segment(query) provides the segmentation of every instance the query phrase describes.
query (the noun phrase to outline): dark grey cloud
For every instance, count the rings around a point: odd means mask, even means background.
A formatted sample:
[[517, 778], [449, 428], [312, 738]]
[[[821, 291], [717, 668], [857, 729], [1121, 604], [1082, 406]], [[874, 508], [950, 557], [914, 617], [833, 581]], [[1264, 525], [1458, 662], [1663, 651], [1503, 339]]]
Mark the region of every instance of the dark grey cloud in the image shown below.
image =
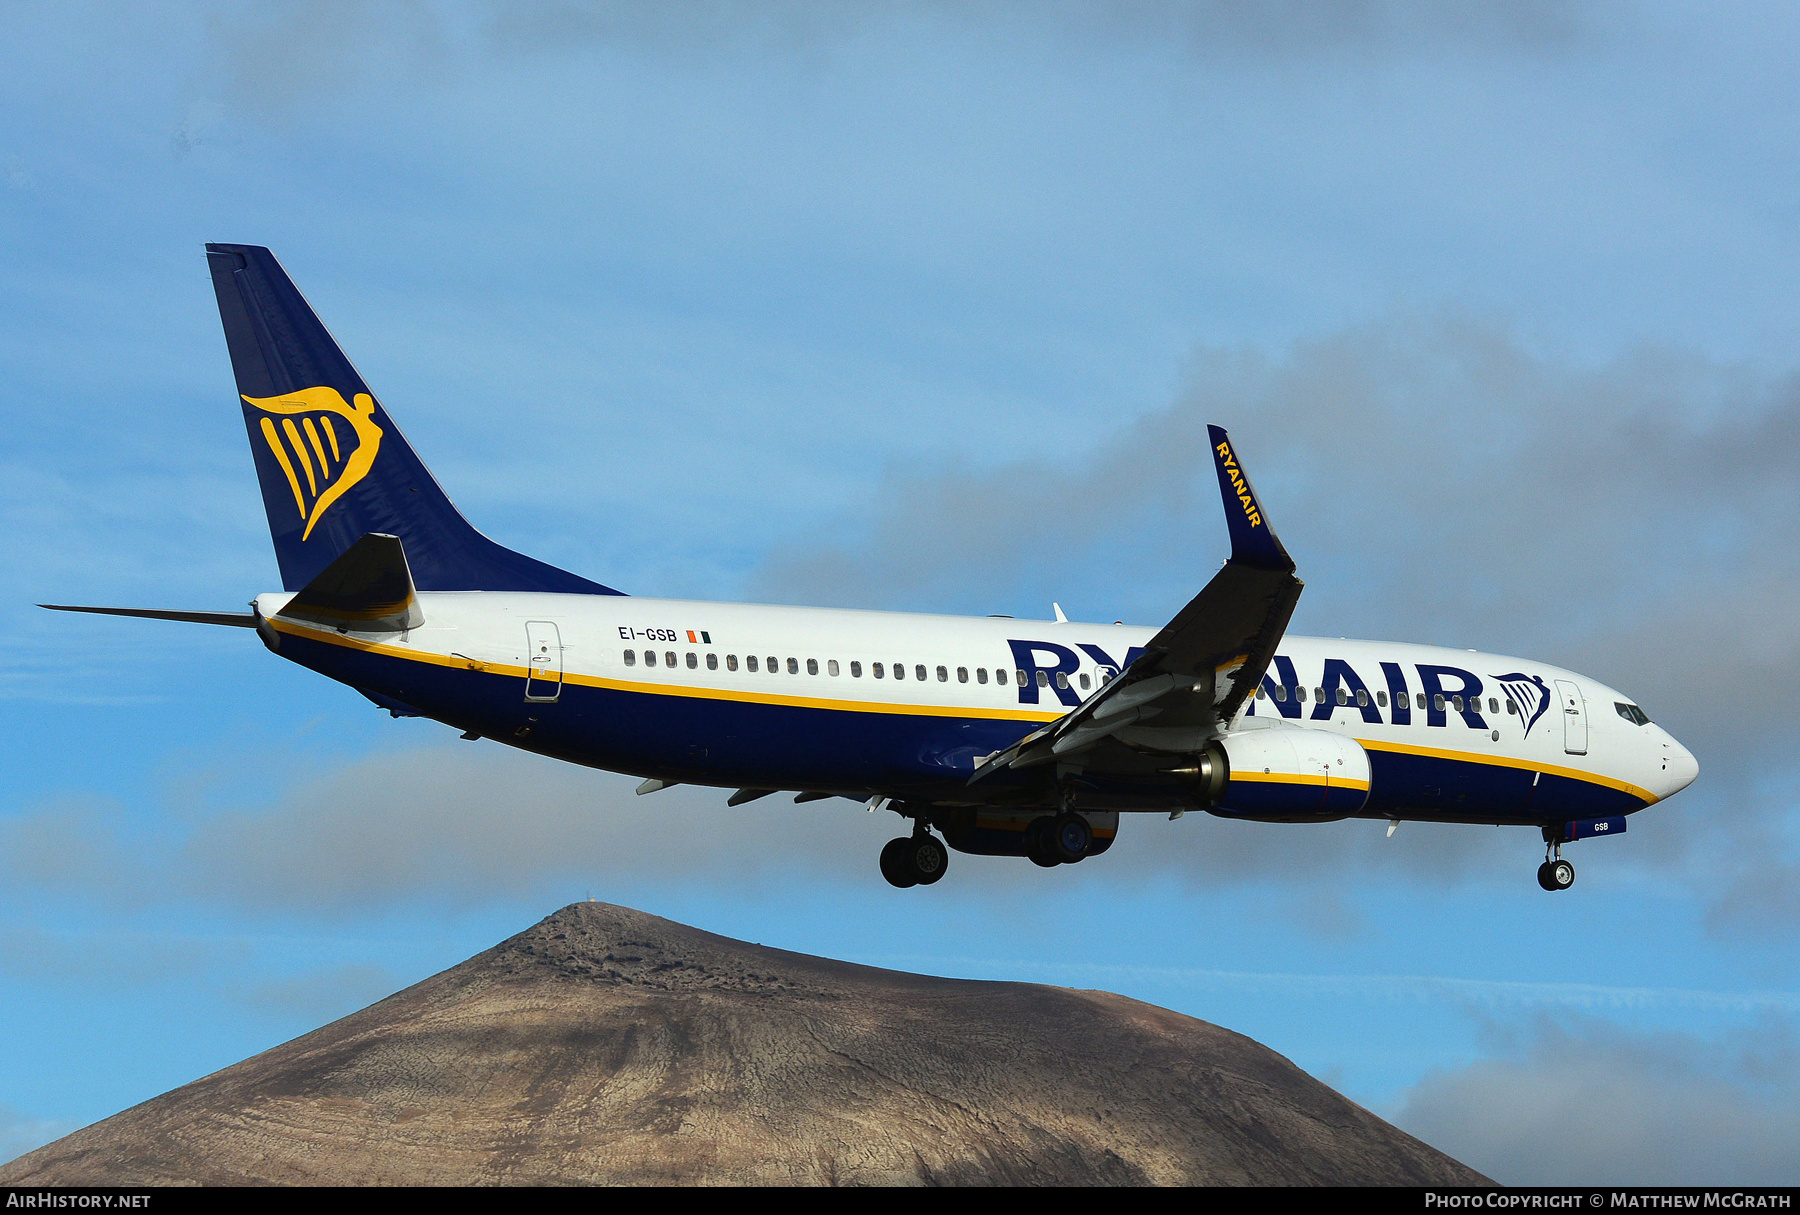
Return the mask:
[[[882, 843], [905, 828], [898, 818], [839, 798], [799, 806], [782, 794], [735, 809], [725, 807], [728, 790], [680, 787], [638, 798], [633, 779], [569, 766], [486, 744], [381, 755], [295, 774], [276, 797], [171, 804], [152, 831], [133, 831], [116, 808], [69, 798], [0, 821], [0, 870], [12, 888], [141, 910], [169, 906], [205, 906], [257, 917], [335, 917], [420, 904], [456, 908], [586, 893], [624, 902], [671, 888], [767, 894], [798, 878], [866, 888], [879, 882], [874, 861]], [[1358, 820], [1310, 827], [1233, 822], [1196, 814], [1172, 823], [1163, 815], [1128, 815], [1117, 844], [1104, 859], [1049, 875], [1013, 859], [960, 856], [952, 886], [985, 897], [1049, 896], [1069, 887], [1163, 878], [1197, 889], [1268, 880], [1306, 888], [1291, 914], [1297, 927], [1323, 937], [1344, 938], [1364, 931], [1349, 884], [1370, 874], [1439, 887], [1472, 881], [1524, 881], [1540, 847], [1532, 833], [1409, 823], [1390, 839], [1381, 824]], [[88, 958], [89, 951], [44, 941], [43, 958]], [[23, 964], [25, 954], [0, 942], [0, 963]]]
[[237, 1001], [258, 1012], [280, 1018], [293, 1018], [316, 1024], [322, 1024], [355, 1011], [401, 989], [405, 982], [384, 967], [362, 964], [348, 964], [251, 983], [236, 992]]
[[[171, 930], [158, 914], [195, 906], [195, 891], [177, 889], [173, 883], [180, 875], [168, 858], [143, 849], [135, 855], [133, 868], [80, 872], [43, 866], [43, 852], [27, 852], [13, 871], [33, 893], [66, 899], [64, 915], [49, 914], [40, 899], [37, 920], [13, 910], [0, 927], [0, 980], [14, 990], [74, 993], [97, 1000], [153, 999], [178, 990], [182, 996], [235, 1007], [280, 1027], [313, 1026], [347, 1014], [403, 987], [408, 982], [383, 965], [349, 962], [296, 971], [282, 937], [260, 939], [239, 934], [240, 917], [229, 931]], [[5, 1109], [0, 1106], [0, 1154], [5, 1149]], [[241, 912], [241, 904], [225, 903], [227, 912]], [[104, 909], [98, 920], [88, 913], [97, 907]], [[268, 910], [293, 911], [290, 904]]]
[[864, 0], [853, 4], [822, 0], [681, 0], [653, 6], [624, 0], [572, 0], [554, 5], [502, 0], [493, 5], [487, 29], [500, 42], [534, 48], [584, 43], [695, 48], [748, 43], [767, 48], [806, 49], [910, 24], [941, 32], [993, 32], [1005, 35], [1035, 34], [1092, 48], [1097, 40], [1179, 48], [1195, 55], [1314, 52], [1347, 47], [1368, 50], [1453, 46], [1539, 50], [1565, 47], [1586, 37], [1614, 6], [1598, 4], [1491, 3], [1486, 0], [1441, 4], [1410, 0], [1132, 0], [1035, 3], [1025, 0], [972, 6], [947, 0]]
[[[718, 889], [768, 885], [801, 868], [823, 877], [868, 879], [878, 845], [897, 829], [893, 815], [869, 816], [847, 800], [797, 807], [783, 797], [728, 811], [725, 791], [675, 788], [644, 799], [632, 794], [635, 781], [484, 745], [375, 756], [299, 778], [272, 805], [245, 799], [220, 810], [176, 805], [156, 834], [132, 834], [104, 807], [69, 799], [0, 821], [0, 869], [21, 886], [67, 895], [108, 897], [127, 907], [197, 902], [261, 914], [335, 914], [424, 900], [461, 907], [514, 896], [541, 896], [579, 882], [608, 898], [659, 884], [701, 882]], [[784, 839], [779, 849], [763, 846], [772, 831]]]
[[[0, 969], [12, 982], [81, 987], [106, 991], [192, 979], [218, 966], [243, 962], [247, 953], [233, 944], [169, 934], [122, 929], [103, 934], [92, 934], [47, 928], [27, 921], [17, 921], [0, 926]], [[31, 859], [39, 865], [33, 882], [41, 889], [86, 893], [95, 890], [95, 874], [53, 866], [45, 873], [44, 853], [34, 850]], [[41, 846], [47, 839], [40, 833], [32, 842]]]
[[1118, 842], [1100, 863], [1109, 873], [1158, 874], [1195, 887], [1219, 886], [1244, 881], [1271, 881], [1293, 884], [1305, 893], [1288, 908], [1294, 924], [1324, 937], [1354, 937], [1364, 927], [1347, 887], [1355, 878], [1380, 874], [1383, 881], [1399, 880], [1440, 887], [1490, 879], [1512, 884], [1540, 859], [1541, 846], [1534, 832], [1410, 822], [1388, 837], [1385, 823], [1365, 820], [1303, 825], [1252, 823], [1191, 814], [1172, 824], [1159, 815], [1134, 815], [1125, 817]]
[[231, 98], [266, 117], [361, 86], [436, 87], [462, 77], [473, 64], [495, 55], [579, 54], [604, 51], [706, 58], [751, 56], [817, 65], [866, 47], [911, 42], [927, 47], [951, 38], [1005, 54], [1033, 54], [1035, 46], [1084, 55], [1116, 49], [1183, 54], [1199, 62], [1256, 60], [1349, 51], [1377, 55], [1456, 50], [1559, 55], [1597, 41], [1621, 25], [1624, 8], [1618, 4], [1402, 0], [1117, 0], [1108, 4], [1019, 0], [973, 6], [945, 0], [672, 0], [650, 5], [629, 0], [565, 0], [559, 4], [485, 0], [444, 8], [387, 5], [365, 0], [289, 0], [252, 9], [222, 5], [205, 9], [204, 24], [223, 55], [212, 69]]
[[[840, 521], [837, 544], [812, 535], [766, 562], [753, 597], [782, 601], [983, 612], [1003, 609], [987, 587], [1034, 587], [1081, 618], [1164, 620], [1209, 577], [1225, 545], [1203, 434], [1208, 421], [1227, 423], [1308, 583], [1296, 630], [1466, 645], [1560, 662], [1623, 687], [1700, 754], [1702, 785], [1638, 820], [1632, 833], [1575, 858], [1690, 882], [1709, 904], [1713, 932], [1787, 931], [1800, 924], [1794, 889], [1785, 703], [1800, 674], [1800, 634], [1787, 611], [1800, 583], [1800, 396], [1794, 380], [1654, 347], [1591, 366], [1541, 349], [1492, 319], [1407, 313], [1302, 342], [1274, 355], [1252, 348], [1199, 348], [1188, 386], [1171, 405], [1126, 422], [1066, 458], [888, 477], [867, 514]], [[832, 880], [866, 881], [873, 850], [893, 827], [836, 802], [801, 808], [776, 798], [734, 814], [719, 791], [677, 790], [639, 800], [627, 782], [482, 745], [378, 757], [294, 781], [279, 801], [187, 816], [186, 833], [158, 841], [123, 838], [103, 807], [49, 806], [4, 824], [4, 864], [38, 886], [136, 891], [255, 907], [342, 911], [422, 895], [457, 902], [534, 892], [584, 876], [604, 883], [772, 882], [791, 864]], [[1103, 881], [1130, 868], [1204, 885], [1271, 877], [1323, 886], [1299, 921], [1346, 933], [1344, 883], [1372, 870], [1429, 882], [1522, 881], [1538, 850], [1530, 832], [1409, 824], [1390, 840], [1371, 822], [1298, 827], [1131, 818], [1115, 855], [1064, 880]], [[973, 859], [1006, 888], [1040, 875]], [[799, 847], [756, 847], [768, 824]]]
[[1750, 840], [1750, 847], [1734, 849], [1721, 894], [1714, 900], [1707, 913], [1707, 927], [1715, 933], [1745, 932], [1757, 935], [1788, 931], [1800, 922], [1800, 865], [1789, 859], [1794, 847], [1776, 831], [1765, 829], [1756, 833], [1761, 838]]
[[1714, 754], [1739, 759], [1768, 741], [1710, 711], [1729, 699], [1749, 722], [1775, 722], [1800, 666], [1800, 635], [1784, 606], [1800, 588], [1800, 551], [1786, 539], [1800, 530], [1800, 392], [1794, 382], [1651, 349], [1591, 369], [1536, 352], [1497, 323], [1454, 317], [1399, 317], [1297, 345], [1277, 359], [1253, 350], [1197, 350], [1192, 385], [1175, 403], [1103, 436], [1070, 460], [888, 479], [854, 537], [840, 546], [796, 545], [767, 562], [753, 589], [776, 601], [960, 607], [988, 572], [1013, 572], [1087, 608], [1090, 619], [1129, 611], [1139, 623], [1158, 623], [1206, 580], [1225, 545], [1204, 442], [1206, 422], [1227, 423], [1309, 585], [1295, 629], [1466, 645], [1559, 660], [1619, 685]]
[[768, 561], [753, 588], [766, 599], [879, 606], [961, 607], [993, 574], [1014, 571], [1087, 608], [1090, 620], [1130, 610], [1139, 623], [1156, 624], [1203, 584], [1226, 547], [1205, 449], [1205, 423], [1227, 424], [1309, 586], [1295, 628], [1363, 636], [1395, 636], [1559, 658], [1641, 695], [1650, 708], [1715, 749], [1761, 745], [1735, 727], [1722, 731], [1709, 707], [1732, 696], [1753, 720], [1773, 720], [1800, 665], [1800, 635], [1783, 606], [1800, 586], [1800, 553], [1786, 540], [1800, 525], [1800, 385], [1656, 349], [1590, 368], [1539, 352], [1496, 322], [1450, 315], [1397, 317], [1296, 344], [1277, 358], [1252, 349], [1197, 349], [1191, 385], [1178, 400], [1054, 461], [889, 478], [844, 544], [799, 543]]
[[1369, 48], [1411, 48], [1451, 45], [1490, 49], [1546, 50], [1567, 47], [1591, 35], [1602, 20], [1617, 17], [1616, 6], [1592, 3], [1569, 4], [1476, 2], [1440, 4], [1410, 0], [1266, 0], [1260, 3], [1234, 3], [1230, 0], [1125, 0], [1121, 3], [1096, 5], [1064, 4], [1058, 7], [1070, 22], [1112, 26], [1151, 37], [1175, 36], [1198, 54], [1221, 48], [1246, 48], [1279, 52], [1344, 47]]
[[1394, 1119], [1398, 1125], [1508, 1185], [1794, 1185], [1800, 1176], [1800, 1041], [1791, 1018], [1772, 1017], [1755, 1026], [1710, 1039], [1688, 1034], [1643, 1032], [1600, 1020], [1543, 1018], [1521, 1032], [1503, 1034], [1498, 1052], [1465, 1068], [1433, 1072], [1412, 1089]]
[[[1276, 356], [1251, 348], [1198, 348], [1189, 386], [1172, 404], [1095, 436], [1090, 448], [1066, 457], [983, 470], [952, 466], [933, 475], [893, 474], [871, 495], [872, 507], [836, 529], [840, 542], [809, 539], [776, 553], [755, 577], [755, 598], [971, 612], [1005, 610], [982, 589], [994, 583], [1037, 588], [1081, 618], [1159, 624], [1204, 583], [1226, 548], [1219, 506], [1204, 444], [1205, 424], [1225, 423], [1308, 584], [1294, 626], [1296, 633], [1420, 640], [1555, 661], [1605, 680], [1631, 695], [1700, 755], [1703, 783], [1640, 823], [1659, 824], [1608, 855], [1665, 869], [1675, 868], [1708, 890], [1716, 931], [1798, 924], [1788, 841], [1795, 808], [1781, 773], [1792, 769], [1787, 690], [1800, 683], [1800, 638], [1789, 604], [1800, 594], [1800, 381], [1675, 350], [1644, 348], [1594, 366], [1546, 351], [1500, 322], [1457, 314], [1400, 315], [1296, 344]], [[1375, 848], [1347, 826], [1296, 845], [1259, 838], [1243, 846], [1318, 863], [1408, 853], [1421, 835], [1447, 851], [1441, 856], [1492, 859], [1493, 840], [1416, 832], [1400, 849]]]
[[1365, 930], [1365, 921], [1357, 907], [1338, 889], [1315, 885], [1289, 906], [1289, 915], [1297, 925], [1314, 936], [1330, 939], [1349, 939], [1359, 935]]
[[[566, 897], [573, 891], [624, 901], [670, 887], [767, 893], [796, 878], [865, 887], [878, 881], [874, 861], [881, 844], [904, 827], [889, 811], [872, 814], [844, 798], [797, 806], [782, 794], [735, 809], [725, 807], [726, 790], [680, 787], [638, 798], [631, 779], [565, 765], [486, 744], [388, 754], [292, 773], [273, 799], [201, 797], [209, 778], [172, 779], [176, 801], [159, 814], [155, 831], [133, 829], [116, 806], [68, 798], [0, 820], [0, 871], [12, 888], [139, 910], [175, 905], [216, 907], [254, 916], [339, 916], [419, 903], [462, 908], [512, 898]], [[1269, 879], [1304, 884], [1310, 894], [1293, 912], [1299, 927], [1328, 937], [1355, 935], [1363, 925], [1343, 884], [1370, 871], [1443, 885], [1499, 874], [1512, 881], [1533, 858], [1536, 842], [1520, 834], [1411, 823], [1390, 840], [1380, 824], [1358, 821], [1310, 827], [1236, 823], [1195, 814], [1175, 823], [1158, 814], [1128, 817], [1116, 847], [1103, 860], [1050, 875], [1007, 858], [959, 857], [957, 885], [999, 898], [1158, 875], [1198, 888]], [[15, 942], [0, 936], [0, 964], [28, 971], [76, 959], [96, 974], [180, 966], [196, 970], [212, 956], [177, 959], [130, 946], [120, 956], [29, 934]]]
[[[199, 823], [176, 863], [194, 893], [248, 905], [336, 910], [420, 894], [459, 903], [543, 891], [547, 882], [587, 881], [611, 890], [697, 878], [730, 886], [766, 883], [791, 866], [813, 868], [830, 877], [868, 868], [868, 855], [843, 846], [842, 831], [818, 830], [821, 824], [861, 826], [851, 803], [839, 802], [830, 809], [768, 805], [727, 811], [724, 791], [679, 788], [641, 799], [631, 791], [636, 782], [481, 744], [463, 750], [418, 752], [361, 761], [297, 789], [273, 809], [223, 815]], [[791, 854], [761, 856], [755, 842], [775, 816], [784, 835], [801, 834], [815, 845]]]
[[[366, 0], [290, 0], [253, 8], [225, 5], [203, 5], [201, 23], [219, 53], [203, 66], [205, 86], [223, 88], [225, 98], [265, 118], [290, 116], [298, 105], [329, 105], [351, 89], [400, 83], [415, 89], [458, 78], [454, 51], [457, 23], [439, 9], [422, 5], [389, 5]], [[178, 151], [186, 151], [194, 140], [191, 117], [177, 132]]]

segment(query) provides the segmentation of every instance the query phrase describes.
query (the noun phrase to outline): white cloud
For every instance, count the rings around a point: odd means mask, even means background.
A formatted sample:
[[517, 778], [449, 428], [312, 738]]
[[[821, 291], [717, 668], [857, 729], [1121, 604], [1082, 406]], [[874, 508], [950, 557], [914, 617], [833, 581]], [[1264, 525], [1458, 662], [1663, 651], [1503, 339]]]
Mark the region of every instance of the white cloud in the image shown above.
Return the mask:
[[3, 1164], [75, 1130], [80, 1124], [64, 1120], [40, 1119], [0, 1104], [0, 1164]]
[[637, 782], [481, 743], [370, 757], [300, 778], [270, 805], [247, 800], [219, 809], [178, 806], [158, 833], [127, 834], [119, 814], [72, 799], [0, 822], [0, 864], [19, 885], [66, 894], [106, 897], [131, 906], [196, 902], [270, 914], [333, 914], [426, 901], [461, 906], [566, 888], [571, 881], [590, 882], [597, 894], [671, 883], [740, 888], [779, 880], [799, 867], [820, 876], [869, 880], [880, 843], [900, 828], [893, 814], [870, 816], [843, 799], [795, 807], [786, 796], [727, 810], [725, 790], [678, 787], [641, 799], [630, 792]]
[[1264, 995], [1280, 1001], [1327, 999], [1385, 1003], [1441, 1003], [1497, 1017], [1522, 1011], [1598, 1013], [1664, 1013], [1675, 1011], [1752, 1016], [1800, 1014], [1800, 993], [1771, 991], [1722, 991], [1514, 981], [1403, 974], [1308, 974], [1049, 961], [1038, 958], [978, 958], [936, 955], [867, 955], [857, 959], [868, 963], [941, 973], [990, 977], [1019, 977], [1066, 986], [1130, 989], [1146, 985], [1190, 991]]
[[1800, 1047], [1790, 1019], [1783, 1018], [1712, 1040], [1684, 1034], [1636, 1032], [1603, 1021], [1541, 1022], [1494, 1055], [1463, 1068], [1432, 1072], [1411, 1091], [1394, 1120], [1398, 1125], [1500, 1181], [1512, 1185], [1795, 1185], [1800, 1179]]
[[[782, 793], [732, 810], [724, 804], [730, 790], [680, 786], [646, 797], [634, 796], [635, 779], [588, 770], [484, 742], [373, 755], [345, 763], [289, 757], [286, 774], [265, 770], [274, 760], [246, 746], [234, 759], [243, 768], [225, 793], [211, 782], [234, 753], [209, 755], [200, 775], [172, 780], [173, 801], [151, 821], [102, 803], [65, 798], [0, 821], [0, 867], [16, 888], [106, 901], [125, 908], [198, 904], [264, 915], [340, 915], [425, 902], [456, 908], [584, 890], [623, 901], [653, 889], [772, 890], [795, 875], [859, 886], [878, 881], [874, 859], [883, 841], [907, 829], [892, 813], [867, 814], [854, 802], [835, 798], [799, 806]], [[1150, 814], [1125, 816], [1118, 841], [1105, 856], [1050, 876], [1013, 858], [957, 857], [954, 882], [1012, 892], [1164, 879], [1195, 889], [1268, 881], [1305, 889], [1293, 912], [1298, 926], [1319, 936], [1353, 937], [1365, 926], [1348, 891], [1359, 875], [1440, 888], [1472, 882], [1526, 883], [1542, 849], [1533, 831], [1410, 822], [1390, 838], [1379, 822], [1356, 820], [1314, 825], [1249, 823], [1193, 814], [1177, 822]], [[1630, 835], [1575, 858], [1681, 874], [1694, 860], [1685, 852], [1625, 851]]]

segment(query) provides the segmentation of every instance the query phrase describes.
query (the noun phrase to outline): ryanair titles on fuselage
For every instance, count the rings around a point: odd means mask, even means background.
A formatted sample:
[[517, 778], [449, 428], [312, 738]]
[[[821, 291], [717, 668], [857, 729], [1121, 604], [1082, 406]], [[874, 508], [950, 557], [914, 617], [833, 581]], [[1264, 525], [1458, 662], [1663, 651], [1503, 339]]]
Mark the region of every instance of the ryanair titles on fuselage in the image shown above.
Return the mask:
[[[532, 621], [555, 625], [560, 670], [531, 672], [533, 678], [641, 694], [870, 713], [1028, 723], [1049, 722], [1078, 705], [1137, 657], [1156, 631], [1141, 627], [532, 593], [421, 592], [426, 625], [394, 638], [363, 641], [280, 625], [325, 641], [397, 658], [499, 675], [528, 675], [524, 643]], [[1667, 756], [1679, 745], [1658, 727], [1633, 721], [1629, 698], [1578, 673], [1513, 657], [1400, 643], [1289, 637], [1283, 643], [1242, 718], [1343, 732], [1369, 747], [1535, 769], [1574, 768], [1654, 802], [1672, 791]], [[264, 615], [273, 617], [290, 596], [272, 593], [258, 600]], [[1560, 687], [1572, 696], [1568, 709], [1557, 702]]]

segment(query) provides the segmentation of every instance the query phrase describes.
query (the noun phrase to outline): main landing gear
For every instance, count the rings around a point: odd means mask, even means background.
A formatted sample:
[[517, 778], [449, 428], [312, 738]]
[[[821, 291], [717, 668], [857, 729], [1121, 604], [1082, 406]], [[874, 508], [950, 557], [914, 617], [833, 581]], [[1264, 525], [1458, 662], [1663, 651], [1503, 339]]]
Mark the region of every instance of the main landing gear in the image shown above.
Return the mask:
[[887, 882], [898, 888], [932, 884], [941, 879], [947, 869], [948, 852], [944, 844], [926, 831], [921, 824], [912, 836], [895, 838], [885, 845], [880, 854], [880, 869]]
[[1077, 862], [1087, 856], [1094, 839], [1090, 826], [1084, 817], [1070, 810], [1054, 816], [1045, 815], [1033, 820], [1025, 830], [1025, 853], [1037, 866], [1048, 867]]
[[1089, 818], [1072, 810], [1036, 815], [1025, 827], [1022, 840], [990, 827], [991, 835], [999, 837], [998, 849], [992, 839], [969, 846], [969, 823], [952, 815], [934, 820], [925, 808], [900, 804], [894, 811], [913, 820], [912, 835], [889, 840], [880, 853], [880, 869], [886, 881], [898, 888], [935, 884], [943, 876], [949, 860], [946, 845], [931, 833], [934, 825], [963, 849], [997, 855], [1018, 856], [1020, 850], [1038, 866], [1049, 867], [1075, 863], [1106, 848], [1111, 839], [1096, 840]]

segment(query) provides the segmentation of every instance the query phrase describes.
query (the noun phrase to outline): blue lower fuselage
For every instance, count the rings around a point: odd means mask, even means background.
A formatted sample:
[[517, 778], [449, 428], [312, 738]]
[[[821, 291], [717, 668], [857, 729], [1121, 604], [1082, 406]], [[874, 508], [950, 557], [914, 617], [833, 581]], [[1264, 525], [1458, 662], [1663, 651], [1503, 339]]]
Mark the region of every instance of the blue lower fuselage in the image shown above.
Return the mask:
[[[280, 655], [365, 692], [396, 711], [410, 711], [515, 747], [569, 762], [673, 782], [740, 788], [815, 790], [864, 797], [874, 794], [950, 805], [970, 801], [968, 779], [979, 758], [1003, 750], [1036, 727], [1032, 721], [842, 710], [668, 694], [563, 683], [554, 700], [526, 701], [515, 675], [439, 665], [284, 633]], [[1390, 749], [1378, 740], [1364, 740], [1372, 770], [1368, 801], [1353, 813], [1368, 817], [1543, 825], [1561, 820], [1632, 813], [1654, 800], [1581, 776], [1467, 757]], [[1083, 779], [1082, 803], [1109, 809], [1168, 810], [1186, 796], [1179, 786]], [[983, 779], [982, 800], [1026, 804], [1041, 787], [1030, 770]]]

